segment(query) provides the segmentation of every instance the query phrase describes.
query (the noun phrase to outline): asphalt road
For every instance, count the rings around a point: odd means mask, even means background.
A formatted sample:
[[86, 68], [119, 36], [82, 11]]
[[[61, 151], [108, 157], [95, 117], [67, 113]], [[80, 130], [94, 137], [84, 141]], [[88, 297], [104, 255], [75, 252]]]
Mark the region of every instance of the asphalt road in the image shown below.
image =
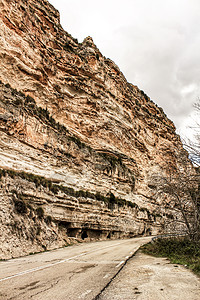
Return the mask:
[[81, 299], [88, 300], [93, 300], [118, 272], [124, 264], [135, 252], [143, 244], [151, 240], [151, 237], [143, 237], [124, 240], [113, 240], [80, 244], [52, 251], [0, 262], [0, 300], [14, 299], [17, 300], [25, 299], [44, 300], [48, 299], [71, 300], [77, 300]]

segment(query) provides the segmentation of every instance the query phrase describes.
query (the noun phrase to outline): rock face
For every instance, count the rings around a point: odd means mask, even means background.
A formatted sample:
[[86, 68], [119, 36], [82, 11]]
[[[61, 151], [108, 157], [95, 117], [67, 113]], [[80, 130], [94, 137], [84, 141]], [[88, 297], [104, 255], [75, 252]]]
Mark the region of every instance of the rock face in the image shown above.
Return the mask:
[[155, 234], [162, 231], [162, 226], [166, 218], [171, 218], [174, 207], [162, 205], [161, 199], [155, 196], [152, 174], [166, 174], [183, 168], [192, 173], [192, 167], [182, 146], [180, 139], [176, 134], [174, 125], [166, 116], [161, 108], [157, 107], [144, 92], [128, 82], [113, 61], [103, 56], [90, 37], [80, 43], [63, 30], [60, 24], [58, 11], [45, 0], [1, 0], [0, 5], [0, 139], [0, 176], [1, 180], [0, 203], [1, 216], [0, 241], [0, 258], [5, 258], [23, 255], [28, 253], [62, 246], [74, 239], [88, 239], [127, 237], [142, 234]]

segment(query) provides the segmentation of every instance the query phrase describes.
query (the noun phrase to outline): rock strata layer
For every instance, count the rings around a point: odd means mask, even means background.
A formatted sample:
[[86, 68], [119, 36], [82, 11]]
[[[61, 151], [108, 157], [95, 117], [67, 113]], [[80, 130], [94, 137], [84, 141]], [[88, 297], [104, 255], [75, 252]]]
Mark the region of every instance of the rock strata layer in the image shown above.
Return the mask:
[[176, 173], [180, 168], [185, 168], [187, 172], [192, 172], [192, 167], [173, 124], [159, 107], [141, 90], [127, 81], [114, 62], [103, 56], [90, 36], [80, 43], [60, 27], [59, 12], [45, 0], [1, 0], [0, 5], [0, 166], [1, 191], [0, 198], [1, 219], [0, 238], [0, 258], [8, 258], [63, 246], [76, 239], [85, 240], [125, 237], [162, 232], [162, 227], [166, 219], [173, 218], [174, 208], [169, 199], [168, 206], [162, 204], [161, 199], [155, 195], [152, 179], [153, 174]]

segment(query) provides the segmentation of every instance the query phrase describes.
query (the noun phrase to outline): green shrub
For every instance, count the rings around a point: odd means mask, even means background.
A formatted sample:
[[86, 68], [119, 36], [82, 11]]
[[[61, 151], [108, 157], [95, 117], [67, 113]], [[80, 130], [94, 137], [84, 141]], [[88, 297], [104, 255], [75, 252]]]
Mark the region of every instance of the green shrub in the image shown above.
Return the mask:
[[23, 104], [23, 100], [20, 98], [16, 98], [16, 100], [14, 102], [15, 105], [20, 106]]
[[25, 102], [25, 104], [28, 104], [32, 103], [32, 104], [36, 105], [36, 102], [35, 101], [31, 96], [27, 95]]
[[8, 83], [4, 85], [6, 86], [4, 87], [8, 88], [11, 88], [10, 84]]
[[114, 202], [115, 204], [116, 200], [115, 196], [112, 192], [110, 193], [109, 202], [113, 204]]
[[[34, 182], [36, 187], [40, 186], [41, 182], [40, 178], [38, 177], [33, 177], [32, 180], [33, 178], [33, 182]], [[31, 177], [30, 178], [31, 180]]]
[[42, 207], [38, 207], [36, 210], [37, 217], [38, 216], [41, 220], [44, 216], [44, 211]]
[[16, 172], [13, 170], [7, 170], [7, 174], [13, 179], [14, 179]]
[[2, 169], [0, 169], [0, 181], [2, 177], [5, 177], [6, 173], [6, 171]]
[[57, 194], [58, 193], [60, 189], [58, 185], [53, 185], [49, 187], [50, 191], [51, 191], [55, 194]]
[[64, 50], [74, 52], [74, 49], [69, 42], [66, 42], [63, 46], [63, 48]]
[[45, 218], [45, 222], [48, 224], [50, 224], [52, 221], [52, 217], [49, 215]]
[[41, 226], [39, 224], [36, 229], [36, 235], [40, 235], [41, 231]]
[[26, 204], [23, 200], [15, 199], [14, 201], [15, 211], [16, 209], [17, 213], [22, 214], [26, 214], [27, 212], [27, 208]]
[[129, 206], [127, 207], [135, 208], [133, 207], [137, 207], [139, 206], [135, 203], [130, 201], [129, 200], [127, 204]]
[[101, 201], [108, 202], [106, 201], [107, 199], [107, 198], [98, 192], [96, 192], [95, 197], [96, 200]]
[[27, 206], [28, 209], [30, 210], [34, 210], [33, 206], [32, 205], [28, 203]]

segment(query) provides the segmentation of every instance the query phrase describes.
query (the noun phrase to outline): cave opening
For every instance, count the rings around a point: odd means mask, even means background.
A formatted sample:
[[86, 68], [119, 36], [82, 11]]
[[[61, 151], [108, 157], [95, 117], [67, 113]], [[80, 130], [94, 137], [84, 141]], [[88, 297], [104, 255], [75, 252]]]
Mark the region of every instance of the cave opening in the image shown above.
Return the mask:
[[110, 239], [111, 237], [111, 233], [109, 232], [108, 236], [107, 234], [107, 239]]
[[88, 237], [88, 235], [86, 231], [84, 230], [81, 235], [81, 239], [83, 240]]
[[150, 236], [152, 235], [151, 228], [149, 228], [146, 230], [146, 234]]

